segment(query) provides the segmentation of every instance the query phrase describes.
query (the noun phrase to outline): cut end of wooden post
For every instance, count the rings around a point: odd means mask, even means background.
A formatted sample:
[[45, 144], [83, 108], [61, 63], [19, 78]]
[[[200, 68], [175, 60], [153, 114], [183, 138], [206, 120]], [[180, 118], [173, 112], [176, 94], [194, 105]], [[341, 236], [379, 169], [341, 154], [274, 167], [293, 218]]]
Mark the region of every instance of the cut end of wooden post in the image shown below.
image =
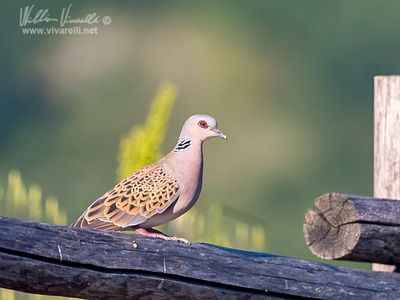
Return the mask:
[[398, 269], [397, 268], [396, 266], [380, 264], [377, 263], [373, 263], [372, 266], [373, 271], [380, 272], [394, 272]]
[[[399, 130], [400, 122], [400, 75], [392, 75], [390, 76], [375, 76], [374, 79], [374, 197], [400, 199], [400, 136]], [[390, 272], [394, 270], [395, 266], [386, 266], [377, 264], [373, 264], [373, 270]]]
[[318, 257], [325, 259], [340, 259], [348, 256], [357, 244], [361, 233], [361, 228], [359, 224], [354, 223], [350, 223], [357, 211], [352, 208], [352, 204], [343, 194], [329, 193], [317, 198], [314, 203], [317, 208], [308, 210], [305, 216], [305, 221], [303, 227], [305, 241], [311, 252]]

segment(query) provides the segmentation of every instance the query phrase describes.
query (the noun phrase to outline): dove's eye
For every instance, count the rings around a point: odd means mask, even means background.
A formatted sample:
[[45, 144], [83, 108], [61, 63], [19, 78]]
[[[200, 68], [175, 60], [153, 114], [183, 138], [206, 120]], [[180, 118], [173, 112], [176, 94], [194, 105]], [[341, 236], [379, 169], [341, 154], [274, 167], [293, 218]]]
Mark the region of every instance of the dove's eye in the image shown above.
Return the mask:
[[205, 129], [209, 127], [209, 126], [206, 121], [202, 120], [198, 122], [198, 124], [201, 128]]

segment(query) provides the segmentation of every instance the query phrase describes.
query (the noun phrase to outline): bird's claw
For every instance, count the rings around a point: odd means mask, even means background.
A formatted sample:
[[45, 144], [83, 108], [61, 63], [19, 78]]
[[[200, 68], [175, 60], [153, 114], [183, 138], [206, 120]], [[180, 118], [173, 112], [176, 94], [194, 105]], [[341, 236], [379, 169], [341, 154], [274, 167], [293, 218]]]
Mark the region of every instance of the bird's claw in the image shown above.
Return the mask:
[[158, 234], [154, 236], [168, 241], [176, 241], [181, 242], [186, 244], [190, 244], [190, 243], [187, 239], [175, 236], [169, 236], [162, 234]]
[[167, 237], [169, 236], [165, 236], [163, 237], [167, 240], [178, 241], [183, 243], [188, 244], [190, 245], [190, 241], [187, 240], [187, 239], [175, 236]]
[[139, 228], [135, 230], [138, 232], [136, 233], [146, 236], [160, 238], [165, 240], [172, 241], [176, 241], [181, 242], [186, 244], [190, 244], [190, 242], [186, 239], [180, 237], [174, 236], [168, 236], [157, 230], [150, 228], [151, 229]]

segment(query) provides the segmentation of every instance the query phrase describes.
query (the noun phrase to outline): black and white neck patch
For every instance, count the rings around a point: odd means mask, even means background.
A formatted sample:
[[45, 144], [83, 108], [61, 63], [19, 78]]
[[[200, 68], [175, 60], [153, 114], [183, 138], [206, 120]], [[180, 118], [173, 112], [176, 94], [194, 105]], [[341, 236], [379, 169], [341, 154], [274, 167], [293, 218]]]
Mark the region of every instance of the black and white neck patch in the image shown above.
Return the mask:
[[176, 146], [175, 148], [175, 152], [181, 151], [186, 149], [191, 146], [191, 140], [189, 139], [184, 139], [180, 141], [179, 141]]

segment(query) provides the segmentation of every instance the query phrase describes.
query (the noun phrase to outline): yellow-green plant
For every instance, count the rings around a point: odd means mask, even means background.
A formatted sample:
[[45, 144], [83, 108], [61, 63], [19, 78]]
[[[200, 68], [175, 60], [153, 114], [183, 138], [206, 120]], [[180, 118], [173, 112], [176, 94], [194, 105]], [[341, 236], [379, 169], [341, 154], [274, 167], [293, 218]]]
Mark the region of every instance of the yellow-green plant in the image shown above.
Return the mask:
[[242, 220], [232, 219], [229, 215], [225, 215], [223, 206], [218, 203], [213, 203], [207, 207], [202, 207], [202, 209], [195, 207], [179, 218], [165, 225], [168, 231], [173, 232], [177, 235], [193, 240], [197, 240], [229, 247], [234, 247], [243, 248], [256, 251], [265, 251], [266, 242], [265, 235], [265, 231], [262, 224], [257, 223], [250, 225]]
[[[243, 221], [230, 218], [224, 215], [224, 211], [223, 206], [213, 202], [208, 208], [202, 209], [194, 208], [184, 215], [176, 220], [166, 225], [162, 226], [162, 230], [166, 230], [193, 240], [199, 240], [226, 246], [235, 247], [248, 248], [252, 250], [265, 250], [265, 234], [262, 224], [257, 224], [249, 225]], [[171, 84], [163, 84], [159, 90], [151, 106], [150, 112], [144, 125], [134, 127], [127, 136], [123, 137], [121, 141], [118, 159], [119, 165], [117, 172], [118, 179], [122, 179], [134, 171], [142, 167], [155, 161], [161, 157], [161, 149], [173, 104], [175, 100], [177, 92], [175, 87]]]
[[[60, 206], [57, 198], [51, 196], [43, 197], [41, 187], [35, 184], [29, 185], [24, 184], [20, 172], [16, 170], [11, 170], [8, 175], [8, 181], [4, 188], [0, 184], [0, 215], [10, 216], [15, 218], [49, 222], [63, 225], [67, 223], [67, 214]], [[33, 295], [21, 293], [6, 289], [0, 289], [0, 299], [4, 300], [27, 299], [37, 300], [48, 299], [61, 299], [61, 297], [54, 297], [39, 295]]]
[[5, 289], [1, 289], [0, 292], [0, 299], [7, 300], [15, 300], [15, 292], [12, 290]]
[[57, 198], [51, 196], [43, 197], [41, 187], [35, 184], [30, 185], [28, 186], [23, 183], [22, 178], [19, 171], [13, 170], [8, 173], [8, 181], [6, 187], [4, 188], [0, 185], [0, 213], [3, 215], [15, 217], [21, 219], [27, 219], [37, 221], [42, 221], [60, 224], [67, 224], [67, 215], [65, 211], [60, 208]]
[[177, 91], [174, 85], [170, 83], [164, 83], [160, 88], [153, 101], [146, 121], [144, 125], [133, 127], [129, 133], [121, 139], [120, 148], [118, 157], [119, 165], [117, 172], [117, 177], [121, 179], [144, 166], [149, 164], [157, 160], [161, 157], [161, 146], [163, 142], [172, 107], [177, 95]]

